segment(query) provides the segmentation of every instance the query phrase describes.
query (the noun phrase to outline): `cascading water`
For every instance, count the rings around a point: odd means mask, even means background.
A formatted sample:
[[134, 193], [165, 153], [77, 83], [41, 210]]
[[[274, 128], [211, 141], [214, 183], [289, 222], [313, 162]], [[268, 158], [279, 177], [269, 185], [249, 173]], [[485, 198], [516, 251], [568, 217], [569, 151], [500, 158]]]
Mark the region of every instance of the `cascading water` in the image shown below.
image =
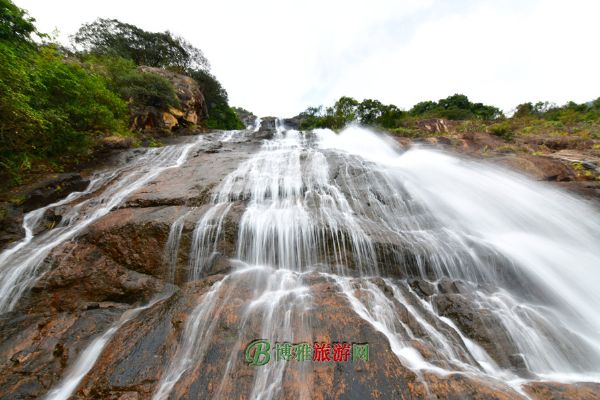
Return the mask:
[[[169, 281], [174, 283], [186, 220], [200, 213], [191, 233], [186, 285], [205, 280], [222, 255], [219, 248], [230, 213], [241, 210], [230, 271], [211, 285], [190, 309], [176, 345], [153, 390], [153, 398], [240, 398], [239, 386], [245, 399], [312, 398], [310, 382], [320, 382], [323, 371], [312, 363], [271, 363], [241, 376], [241, 349], [255, 339], [293, 343], [322, 341], [324, 321], [317, 318], [325, 291], [348, 307], [352, 315], [382, 336], [399, 362], [415, 373], [427, 397], [430, 375], [445, 377], [456, 373], [506, 386], [511, 394], [526, 396], [519, 386], [531, 380], [600, 382], [600, 293], [595, 287], [600, 281], [600, 217], [593, 205], [541, 183], [531, 181], [509, 171], [430, 150], [415, 148], [405, 151], [369, 130], [353, 126], [338, 134], [328, 130], [297, 132], [276, 121], [273, 137], [263, 142], [262, 148], [224, 178], [208, 206], [185, 211], [176, 217], [165, 242], [164, 261]], [[68, 207], [62, 225], [36, 238], [32, 233], [46, 209], [37, 210], [25, 216], [26, 239], [0, 255], [0, 310], [9, 311], [40, 273], [39, 264], [52, 248], [76, 235], [166, 169], [182, 166], [193, 143], [148, 152], [133, 164], [94, 179], [87, 190], [48, 207]], [[50, 398], [68, 398], [89, 371], [115, 332], [149, 304], [126, 314], [84, 351]], [[221, 142], [233, 142], [261, 131], [260, 119], [254, 129], [220, 134]], [[225, 360], [220, 369], [205, 363], [219, 359]], [[458, 307], [471, 318], [461, 319], [452, 307]]]
[[[597, 244], [600, 237], [600, 223], [597, 210], [580, 200], [542, 184], [480, 163], [470, 162], [432, 151], [416, 149], [397, 155], [384, 140], [360, 128], [351, 128], [338, 136], [328, 131], [319, 132], [321, 147], [344, 151], [376, 162], [374, 167], [406, 192], [402, 201], [419, 203], [427, 219], [414, 220], [400, 208], [388, 209], [390, 191], [384, 192], [380, 224], [386, 230], [378, 233], [389, 237], [397, 235], [415, 251], [420, 247], [425, 249], [419, 271], [422, 278], [437, 280], [447, 276], [460, 278], [491, 290], [475, 290], [474, 295], [476, 306], [489, 310], [497, 316], [523, 356], [530, 371], [544, 378], [564, 379], [566, 374], [574, 374], [573, 378], [598, 380], [600, 369], [600, 320], [597, 313], [600, 297], [595, 285], [599, 280], [600, 250]], [[382, 194], [377, 183], [373, 182], [367, 190]], [[365, 152], [365, 141], [370, 147]]]

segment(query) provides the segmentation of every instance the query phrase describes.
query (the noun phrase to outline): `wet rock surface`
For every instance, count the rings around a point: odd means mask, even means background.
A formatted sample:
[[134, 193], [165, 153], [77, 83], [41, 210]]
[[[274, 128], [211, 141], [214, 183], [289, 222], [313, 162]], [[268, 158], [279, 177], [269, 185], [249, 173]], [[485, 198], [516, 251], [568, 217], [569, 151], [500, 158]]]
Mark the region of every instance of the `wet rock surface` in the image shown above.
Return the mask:
[[[390, 349], [386, 338], [353, 312], [344, 296], [338, 292], [335, 284], [320, 276], [306, 276], [311, 294], [311, 309], [303, 317], [313, 326], [308, 336], [297, 336], [297, 341], [330, 343], [347, 341], [350, 337], [355, 343], [369, 343], [369, 361], [343, 362], [288, 362], [285, 382], [279, 387], [281, 398], [297, 398], [308, 390], [311, 398], [440, 398], [510, 399], [518, 396], [513, 390], [505, 386], [477, 378], [458, 375], [441, 378], [433, 374], [417, 375], [402, 364]], [[175, 352], [185, 322], [198, 299], [222, 276], [214, 276], [181, 289], [180, 293], [153, 308], [121, 329], [113, 339], [111, 348], [105, 351], [94, 369], [86, 378], [76, 393], [75, 398], [121, 398], [126, 395], [148, 398], [155, 392], [166, 365]], [[251, 392], [254, 379], [259, 369], [246, 364], [243, 359], [245, 341], [240, 342], [237, 336], [246, 311], [244, 306], [252, 296], [252, 282], [234, 279], [228, 281], [219, 292], [220, 307], [208, 317], [216, 324], [207, 347], [207, 353], [188, 370], [174, 388], [174, 398], [193, 399], [203, 397], [243, 398]], [[255, 319], [242, 329], [246, 338], [260, 337], [261, 327]], [[228, 362], [233, 362], [235, 367], [223, 378]], [[295, 331], [302, 332], [301, 326], [297, 326]]]
[[72, 192], [84, 190], [89, 185], [89, 180], [85, 179], [78, 173], [67, 173], [60, 174], [44, 182], [40, 182], [31, 188], [31, 192], [28, 194], [26, 199], [22, 204], [24, 213], [36, 209], [42, 207], [59, 200], [65, 197]]
[[[187, 257], [195, 223], [211, 202], [212, 191], [228, 173], [260, 146], [260, 141], [247, 140], [232, 146], [215, 145], [216, 139], [208, 135], [195, 150], [184, 167], [165, 172], [133, 194], [120, 206], [90, 226], [77, 241], [68, 241], [53, 250], [40, 267], [47, 272], [33, 286], [15, 311], [4, 315], [0, 321], [0, 398], [36, 398], [47, 392], [65, 373], [66, 369], [93, 338], [105, 331], [126, 310], [146, 302], [169, 285], [169, 272], [163, 256], [165, 244], [171, 224], [182, 214], [188, 213], [183, 234], [177, 274], [179, 283], [186, 281], [189, 268]], [[122, 330], [130, 342], [114, 349], [119, 356], [127, 355], [127, 368], [112, 368], [112, 362], [98, 365], [107, 375], [101, 377], [115, 387], [119, 397], [128, 393], [136, 398], [147, 398], [148, 390], [144, 391], [142, 385], [134, 391], [128, 390], [127, 379], [147, 380], [138, 361], [147, 364], [146, 370], [158, 375], [167, 358], [167, 354], [158, 363], [148, 364], [149, 360], [156, 360], [156, 352], [149, 348], [164, 340], [155, 335], [161, 333], [177, 336], [168, 319], [164, 317], [166, 305], [195, 301], [199, 294], [198, 290], [184, 298], [178, 293], [168, 301], [157, 304], [147, 318], [145, 313]], [[233, 211], [225, 225], [225, 232], [220, 250], [228, 256], [233, 255], [238, 212]], [[132, 340], [141, 337], [143, 341], [138, 353], [128, 346]], [[208, 272], [215, 273], [225, 268], [222, 261]], [[139, 327], [153, 328], [156, 322], [159, 333], [149, 333]], [[104, 396], [94, 389], [86, 392], [90, 397]], [[57, 221], [60, 215], [50, 214], [45, 218], [50, 222]], [[46, 201], [57, 201], [51, 193]], [[73, 175], [68, 182], [77, 182]]]

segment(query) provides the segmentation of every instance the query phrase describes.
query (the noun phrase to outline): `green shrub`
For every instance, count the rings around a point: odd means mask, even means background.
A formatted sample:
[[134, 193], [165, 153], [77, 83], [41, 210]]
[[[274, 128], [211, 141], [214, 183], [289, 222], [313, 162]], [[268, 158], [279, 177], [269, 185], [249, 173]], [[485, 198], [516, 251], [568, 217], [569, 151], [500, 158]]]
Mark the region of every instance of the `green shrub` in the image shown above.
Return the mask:
[[135, 103], [153, 106], [165, 110], [171, 107], [181, 107], [173, 85], [168, 80], [156, 74], [133, 71], [119, 79], [119, 92], [124, 98], [131, 99]]
[[170, 107], [181, 107], [174, 88], [171, 82], [159, 75], [147, 72], [143, 72], [139, 70], [133, 61], [121, 57], [101, 55], [82, 55], [82, 59], [86, 68], [104, 76], [110, 89], [119, 94], [122, 98], [135, 104], [140, 104], [153, 106], [165, 111]]
[[37, 33], [34, 23], [34, 19], [28, 16], [26, 12], [16, 6], [10, 0], [0, 0], [0, 40], [12, 41], [13, 43], [18, 42], [32, 44], [31, 35]]
[[369, 126], [374, 126], [389, 129], [397, 127], [405, 116], [405, 113], [393, 104], [387, 105], [382, 104], [380, 101], [372, 99], [366, 99], [360, 102], [351, 97], [343, 96], [331, 107], [329, 107], [324, 110], [322, 106], [318, 107], [310, 107], [297, 116], [301, 121], [300, 128], [305, 130], [317, 128], [327, 128], [337, 130], [341, 129], [350, 123], [357, 122]]
[[502, 138], [507, 141], [512, 141], [514, 138], [514, 131], [510, 124], [505, 121], [505, 122], [498, 123], [490, 126], [490, 133], [494, 135]]
[[83, 50], [83, 57], [92, 64], [97, 63], [102, 65], [103, 72], [110, 77], [112, 89], [119, 92], [122, 96], [135, 102], [147, 104], [163, 109], [178, 104], [174, 91], [168, 81], [154, 75], [148, 74], [141, 75], [138, 71], [133, 71], [134, 66], [144, 65], [169, 69], [179, 73], [187, 74], [197, 81], [203, 93], [207, 107], [207, 127], [217, 129], [242, 129], [244, 126], [238, 115], [229, 107], [227, 93], [218, 80], [208, 71], [209, 65], [201, 50], [197, 49], [185, 40], [168, 32], [159, 33], [145, 31], [135, 26], [115, 20], [99, 19], [91, 23], [83, 25], [73, 38], [73, 43]]
[[398, 127], [390, 130], [392, 132], [400, 136], [411, 138], [414, 138], [422, 136], [421, 132], [418, 130], [413, 128], [403, 127]]
[[209, 112], [209, 116], [206, 122], [206, 127], [212, 129], [223, 129], [225, 130], [242, 129], [245, 127], [243, 123], [240, 119], [237, 113], [230, 107], [226, 104], [222, 103], [212, 107]]

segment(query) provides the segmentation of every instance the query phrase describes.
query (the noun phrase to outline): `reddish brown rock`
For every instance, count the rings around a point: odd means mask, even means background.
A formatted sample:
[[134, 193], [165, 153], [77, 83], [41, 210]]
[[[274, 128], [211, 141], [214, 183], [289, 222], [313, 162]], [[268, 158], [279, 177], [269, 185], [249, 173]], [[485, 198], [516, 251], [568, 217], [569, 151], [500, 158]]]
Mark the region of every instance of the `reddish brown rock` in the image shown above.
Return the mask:
[[534, 400], [561, 400], [565, 399], [574, 400], [600, 400], [600, 384], [596, 383], [584, 383], [564, 384], [552, 382], [535, 382], [524, 385], [524, 389]]
[[512, 155], [504, 157], [496, 158], [493, 160], [502, 165], [507, 166], [518, 171], [523, 172], [537, 180], [552, 181], [562, 182], [575, 180], [575, 176], [571, 169], [566, 166], [560, 161], [550, 157], [529, 155]]
[[130, 304], [146, 300], [163, 289], [164, 283], [152, 277], [125, 268], [106, 255], [99, 247], [84, 243], [67, 242], [54, 250], [45, 263], [45, 267], [50, 270], [40, 278], [31, 289], [32, 293], [23, 307], [27, 307], [28, 311], [37, 310], [44, 311], [50, 308], [59, 311], [74, 310], [87, 307], [92, 303], [107, 302], [126, 303]]
[[23, 315], [19, 316], [13, 313], [3, 315], [0, 320], [0, 399], [28, 399], [39, 398], [61, 379], [68, 365], [74, 361], [96, 335], [106, 330], [118, 317], [123, 310], [110, 306], [79, 312], [70, 312]]

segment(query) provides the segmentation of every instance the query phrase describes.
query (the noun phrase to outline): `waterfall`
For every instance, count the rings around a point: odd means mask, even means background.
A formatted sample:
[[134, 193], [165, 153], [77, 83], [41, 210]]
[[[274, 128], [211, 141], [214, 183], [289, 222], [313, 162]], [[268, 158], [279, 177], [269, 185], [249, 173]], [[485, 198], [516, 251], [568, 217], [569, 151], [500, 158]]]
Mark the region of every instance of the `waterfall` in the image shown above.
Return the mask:
[[207, 346], [203, 341], [214, 329], [216, 320], [210, 320], [209, 316], [218, 305], [217, 303], [219, 290], [223, 282], [218, 282], [214, 284], [209, 292], [205, 294], [189, 316], [184, 331], [184, 341], [178, 348], [162, 379], [159, 387], [153, 398], [154, 400], [166, 399], [176, 383], [187, 370], [191, 367], [193, 363], [198, 363], [205, 354]]
[[[491, 164], [418, 147], [407, 149], [367, 129], [352, 126], [339, 133], [328, 130], [298, 132], [276, 119], [273, 134], [220, 181], [207, 205], [184, 209], [172, 223], [162, 257], [168, 280], [177, 284], [186, 300], [185, 323], [172, 334], [179, 338], [152, 389], [153, 399], [246, 397], [255, 399], [312, 398], [310, 384], [322, 378], [314, 363], [270, 363], [240, 377], [244, 361], [240, 350], [254, 339], [292, 343], [337, 340], [340, 332], [324, 332], [328, 316], [319, 315], [319, 306], [343, 307], [349, 321], [358, 321], [380, 336], [391, 351], [390, 357], [411, 372], [427, 397], [431, 377], [444, 379], [456, 374], [496, 385], [516, 396], [528, 397], [520, 386], [533, 381], [600, 382], [600, 292], [596, 287], [600, 280], [600, 218], [597, 206], [542, 182], [536, 182]], [[180, 145], [150, 150], [131, 163], [96, 175], [86, 190], [24, 216], [25, 239], [0, 254], [0, 312], [11, 311], [30, 285], [44, 272], [42, 260], [58, 245], [74, 237], [167, 169], [181, 167], [198, 140]], [[153, 306], [153, 302], [127, 312], [105, 332], [98, 335], [73, 363], [57, 388], [48, 393], [48, 398], [69, 398], [89, 371], [119, 328]], [[268, 134], [258, 118], [253, 129], [219, 133], [213, 137], [230, 147]], [[60, 207], [64, 219], [58, 227], [36, 236], [33, 232], [47, 210]], [[194, 229], [181, 246], [184, 224], [196, 215]], [[179, 255], [189, 250], [185, 274], [177, 274]], [[228, 249], [221, 248], [222, 240], [234, 230], [236, 237]], [[228, 265], [215, 277], [214, 263], [226, 261]]]
[[164, 251], [164, 260], [168, 267], [169, 283], [175, 283], [176, 275], [175, 277], [176, 272], [177, 256], [178, 255], [180, 242], [184, 226], [185, 220], [189, 213], [189, 211], [179, 216], [171, 226]]

